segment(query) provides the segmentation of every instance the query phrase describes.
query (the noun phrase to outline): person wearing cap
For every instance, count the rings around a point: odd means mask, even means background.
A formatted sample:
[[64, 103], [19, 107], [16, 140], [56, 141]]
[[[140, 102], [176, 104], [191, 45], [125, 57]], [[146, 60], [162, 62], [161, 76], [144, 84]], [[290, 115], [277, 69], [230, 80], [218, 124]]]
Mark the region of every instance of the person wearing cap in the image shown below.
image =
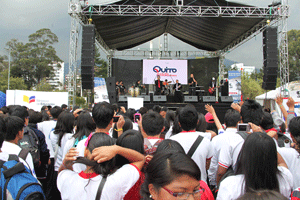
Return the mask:
[[210, 94], [210, 95], [214, 96], [215, 95], [215, 91], [216, 85], [215, 77], [212, 77], [212, 79], [209, 83], [209, 87], [208, 91]]

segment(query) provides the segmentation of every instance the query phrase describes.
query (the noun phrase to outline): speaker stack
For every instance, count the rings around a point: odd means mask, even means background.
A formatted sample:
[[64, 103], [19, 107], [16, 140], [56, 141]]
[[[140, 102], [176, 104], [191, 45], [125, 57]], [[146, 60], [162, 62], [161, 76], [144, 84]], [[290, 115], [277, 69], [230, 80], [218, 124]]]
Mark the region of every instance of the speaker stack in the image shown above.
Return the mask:
[[82, 42], [81, 63], [81, 71], [82, 85], [82, 89], [93, 89], [94, 87], [94, 66], [95, 46], [95, 26], [93, 25], [83, 25], [82, 36]]
[[263, 89], [268, 90], [275, 90], [276, 88], [278, 69], [278, 52], [277, 31], [277, 27], [267, 27], [265, 31], [263, 33], [263, 45], [264, 65], [263, 64], [264, 73], [262, 87]]
[[[116, 85], [116, 78], [114, 77], [107, 77], [106, 79], [106, 83], [109, 99], [110, 103], [117, 103]], [[126, 100], [127, 102], [127, 97]], [[123, 98], [122, 99], [123, 101]]]

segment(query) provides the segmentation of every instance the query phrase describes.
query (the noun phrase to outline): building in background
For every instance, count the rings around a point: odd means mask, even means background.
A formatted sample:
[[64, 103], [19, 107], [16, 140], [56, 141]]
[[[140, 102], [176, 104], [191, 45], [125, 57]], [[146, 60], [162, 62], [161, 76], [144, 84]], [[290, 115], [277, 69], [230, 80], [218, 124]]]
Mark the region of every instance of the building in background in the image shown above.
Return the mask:
[[237, 71], [248, 73], [249, 75], [253, 73], [255, 73], [255, 66], [244, 66], [244, 63], [234, 63], [236, 64], [232, 64], [231, 67], [232, 70], [239, 70]]
[[53, 86], [54, 89], [63, 90], [64, 88], [63, 89], [64, 83], [64, 62], [57, 62], [59, 63], [54, 63], [52, 64], [54, 73], [54, 76], [46, 81], [48, 82], [48, 83]]

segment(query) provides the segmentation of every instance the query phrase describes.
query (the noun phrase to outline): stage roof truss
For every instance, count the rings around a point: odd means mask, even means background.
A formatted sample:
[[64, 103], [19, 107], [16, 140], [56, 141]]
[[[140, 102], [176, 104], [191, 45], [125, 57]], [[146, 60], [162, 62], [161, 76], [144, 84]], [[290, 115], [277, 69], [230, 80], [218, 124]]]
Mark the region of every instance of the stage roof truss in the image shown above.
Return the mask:
[[165, 5], [117, 5], [112, 4], [108, 5], [90, 5], [83, 8], [81, 12], [84, 14], [88, 14], [94, 16], [158, 16], [160, 17], [165, 16], [171, 16], [194, 17], [235, 17], [260, 18], [272, 18], [281, 16], [284, 14], [288, 13], [288, 8], [287, 6], [265, 7], [262, 8], [258, 7], [243, 7], [209, 6], [187, 6]]

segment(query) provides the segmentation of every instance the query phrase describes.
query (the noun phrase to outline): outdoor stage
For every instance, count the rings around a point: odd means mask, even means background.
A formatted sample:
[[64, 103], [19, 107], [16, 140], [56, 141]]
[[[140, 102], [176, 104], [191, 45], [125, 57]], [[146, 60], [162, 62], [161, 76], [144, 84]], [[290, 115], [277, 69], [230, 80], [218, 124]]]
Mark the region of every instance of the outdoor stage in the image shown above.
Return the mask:
[[[231, 103], [209, 102], [211, 103], [196, 102], [192, 102], [176, 103], [173, 101], [172, 96], [170, 97], [168, 97], [166, 102], [154, 102], [152, 101], [148, 102], [144, 102], [144, 107], [149, 108], [147, 109], [152, 109], [154, 105], [164, 106], [171, 110], [175, 110], [179, 107], [183, 107], [187, 105], [187, 104], [191, 104], [194, 105], [197, 111], [204, 114], [204, 116], [207, 112], [205, 109], [205, 105], [208, 104], [212, 105], [214, 108], [221, 123], [224, 123], [224, 117], [227, 110], [231, 108]], [[120, 106], [124, 106], [127, 110], [127, 102], [121, 101], [119, 101], [118, 104]]]

